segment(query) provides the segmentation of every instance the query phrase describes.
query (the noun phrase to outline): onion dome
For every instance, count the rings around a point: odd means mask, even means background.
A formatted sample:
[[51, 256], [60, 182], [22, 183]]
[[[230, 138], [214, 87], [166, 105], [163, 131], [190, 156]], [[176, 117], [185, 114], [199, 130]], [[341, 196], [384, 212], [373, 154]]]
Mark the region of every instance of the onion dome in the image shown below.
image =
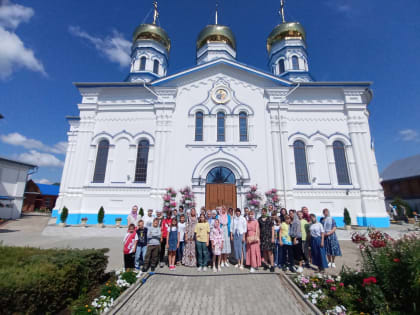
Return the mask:
[[207, 25], [200, 33], [198, 36], [196, 44], [197, 44], [197, 51], [206, 44], [210, 42], [221, 42], [227, 44], [235, 50], [236, 50], [236, 42], [234, 34], [228, 26], [220, 25]]
[[152, 40], [156, 41], [160, 43], [165, 47], [168, 52], [170, 51], [171, 45], [170, 39], [168, 35], [164, 29], [154, 24], [140, 24], [135, 30], [133, 34], [133, 42], [137, 41], [138, 40]]
[[298, 22], [285, 22], [287, 23], [282, 23], [276, 26], [270, 34], [267, 40], [267, 49], [269, 53], [273, 45], [280, 41], [281, 41], [289, 37], [299, 38], [305, 41], [306, 37], [305, 31], [302, 25]]

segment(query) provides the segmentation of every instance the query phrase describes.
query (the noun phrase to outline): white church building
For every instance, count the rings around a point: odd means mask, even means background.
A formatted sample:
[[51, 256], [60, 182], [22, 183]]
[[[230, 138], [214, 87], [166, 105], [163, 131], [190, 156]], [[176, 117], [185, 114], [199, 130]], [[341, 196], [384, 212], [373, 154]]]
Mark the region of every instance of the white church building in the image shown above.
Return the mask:
[[309, 70], [305, 30], [299, 22], [284, 22], [276, 26], [267, 39], [269, 69], [261, 70], [237, 61], [235, 36], [229, 27], [217, 24], [206, 26], [198, 36], [196, 64], [189, 69], [175, 74], [167, 74], [171, 42], [165, 30], [156, 24], [156, 9], [154, 23], [139, 25], [133, 35], [131, 69], [125, 82], [74, 83], [81, 95], [78, 117], [69, 117], [68, 146], [59, 194], [54, 216], [65, 206], [69, 209], [68, 224], [79, 224], [82, 217], [87, 217], [90, 224], [97, 223], [97, 211], [102, 205], [105, 210], [105, 224], [114, 224], [117, 217], [125, 218], [134, 204], [147, 209], [162, 209], [163, 203], [162, 197], [168, 187], [178, 190], [186, 186], [192, 187], [198, 209], [202, 206], [212, 209], [216, 204], [242, 208], [246, 205], [246, 192], [255, 184], [261, 193], [274, 188], [278, 190], [280, 205], [288, 209], [299, 209], [304, 205], [319, 216], [324, 208], [328, 208], [339, 225], [343, 225], [343, 209], [348, 208], [353, 223], [363, 226], [388, 227], [389, 222], [370, 133], [368, 105], [373, 97], [369, 82], [314, 82]]

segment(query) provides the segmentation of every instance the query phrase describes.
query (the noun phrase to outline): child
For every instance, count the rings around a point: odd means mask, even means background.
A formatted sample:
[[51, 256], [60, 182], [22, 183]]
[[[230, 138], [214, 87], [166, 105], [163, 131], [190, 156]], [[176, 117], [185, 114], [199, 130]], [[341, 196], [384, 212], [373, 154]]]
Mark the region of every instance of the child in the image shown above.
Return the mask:
[[223, 236], [219, 221], [218, 219], [215, 219], [213, 226], [213, 228], [210, 233], [210, 239], [212, 244], [213, 262], [213, 272], [221, 271], [220, 262], [220, 258], [221, 252], [223, 248]]
[[285, 215], [284, 220], [285, 220], [281, 225], [281, 232], [280, 245], [283, 249], [283, 261], [284, 263], [283, 270], [286, 271], [286, 266], [288, 266], [290, 271], [292, 272], [296, 272], [295, 268], [294, 267], [294, 260], [292, 242], [291, 238], [289, 234], [289, 229], [291, 221], [291, 217], [289, 215]]
[[282, 248], [280, 245], [281, 220], [280, 217], [276, 217], [274, 221], [275, 244], [274, 253], [274, 265], [278, 267], [278, 268], [282, 268], [283, 266], [283, 257]]
[[124, 243], [124, 250], [123, 248], [124, 256], [124, 265], [126, 270], [129, 271], [129, 270], [134, 268], [135, 266], [135, 257], [134, 257], [137, 245], [138, 237], [136, 233], [135, 232], [135, 225], [130, 223], [127, 233], [124, 238], [123, 245]]
[[166, 247], [167, 245], [168, 251], [168, 258], [169, 270], [171, 270], [172, 271], [176, 269], [175, 264], [176, 252], [179, 247], [179, 234], [177, 226], [177, 220], [174, 216], [174, 218], [172, 218], [171, 223], [168, 229], [167, 240]]
[[146, 257], [144, 263], [143, 272], [147, 272], [147, 271], [151, 265], [151, 271], [154, 272], [159, 260], [160, 250], [160, 245], [162, 238], [161, 230], [159, 226], [159, 219], [155, 218], [153, 221], [153, 226], [148, 230], [147, 237], [148, 240]]
[[177, 263], [178, 265], [181, 261], [182, 263], [183, 254], [185, 242], [185, 229], [186, 231], [185, 215], [183, 214], [182, 213], [179, 217], [180, 222], [178, 223], [179, 241], [179, 247], [177, 253]]
[[144, 262], [147, 250], [147, 231], [148, 231], [147, 227], [144, 227], [144, 222], [142, 219], [138, 222], [138, 226], [136, 231], [138, 238], [137, 247], [135, 257], [135, 266], [136, 270], [140, 270], [140, 266], [144, 264]]

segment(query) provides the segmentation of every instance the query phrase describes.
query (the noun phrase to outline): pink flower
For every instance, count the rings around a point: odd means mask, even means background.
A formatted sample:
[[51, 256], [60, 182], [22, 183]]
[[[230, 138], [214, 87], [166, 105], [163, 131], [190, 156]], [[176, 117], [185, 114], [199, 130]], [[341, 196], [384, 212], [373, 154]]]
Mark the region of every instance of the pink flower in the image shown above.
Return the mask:
[[314, 283], [312, 283], [312, 287], [315, 288], [318, 286]]
[[344, 287], [344, 283], [340, 282], [342, 283], [339, 283], [339, 286]]
[[332, 286], [331, 289], [332, 291], [336, 291], [338, 289], [334, 286]]
[[326, 283], [330, 284], [329, 283], [335, 282], [331, 279], [328, 279], [327, 278]]
[[277, 193], [277, 189], [274, 188], [270, 191], [274, 194]]

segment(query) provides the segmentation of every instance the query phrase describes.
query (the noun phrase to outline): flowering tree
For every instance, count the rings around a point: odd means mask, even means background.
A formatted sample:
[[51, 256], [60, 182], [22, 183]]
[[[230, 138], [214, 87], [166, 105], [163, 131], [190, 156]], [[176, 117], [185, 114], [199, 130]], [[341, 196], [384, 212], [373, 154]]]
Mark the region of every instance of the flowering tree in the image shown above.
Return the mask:
[[166, 192], [163, 196], [163, 211], [166, 212], [173, 210], [176, 206], [177, 205], [175, 200], [176, 198], [177, 193], [174, 189], [170, 188], [168, 188], [167, 187]]
[[180, 205], [182, 205], [183, 206], [185, 210], [195, 207], [195, 198], [194, 194], [189, 186], [186, 187], [180, 190], [181, 196]]
[[278, 194], [277, 196], [278, 190], [274, 188], [269, 190], [265, 193], [266, 199], [265, 207], [266, 206], [267, 207], [270, 205], [272, 205], [274, 209], [275, 210], [276, 210], [280, 207], [279, 203], [279, 199]]
[[249, 190], [246, 194], [246, 203], [247, 205], [250, 209], [258, 212], [261, 204], [261, 199], [262, 199], [261, 195], [257, 192], [257, 186], [255, 185], [253, 186], [251, 186]]

